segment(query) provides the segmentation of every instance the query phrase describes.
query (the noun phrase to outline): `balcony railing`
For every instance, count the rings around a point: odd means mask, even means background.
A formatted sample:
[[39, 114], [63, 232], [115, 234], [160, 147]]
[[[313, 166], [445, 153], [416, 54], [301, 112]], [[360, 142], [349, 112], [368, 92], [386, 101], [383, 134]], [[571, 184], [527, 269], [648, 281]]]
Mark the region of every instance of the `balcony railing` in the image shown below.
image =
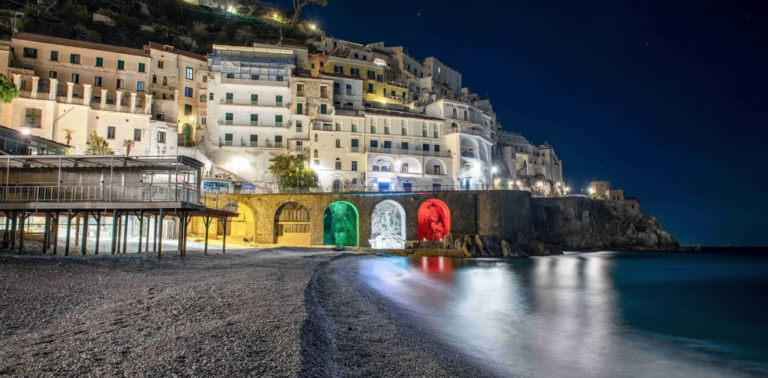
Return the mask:
[[276, 122], [271, 123], [260, 121], [241, 121], [225, 120], [222, 124], [227, 126], [244, 127], [271, 127], [276, 128], [288, 127], [292, 124], [290, 121], [286, 122], [280, 122], [274, 121]]
[[282, 101], [263, 101], [259, 100], [241, 101], [237, 101], [229, 99], [225, 99], [220, 101], [221, 105], [246, 106], [271, 107], [281, 108], [285, 108], [290, 107], [290, 103]]
[[19, 186], [6, 186], [0, 187], [0, 199], [5, 202], [93, 202], [97, 201], [112, 202], [157, 202], [178, 201], [200, 204], [200, 196], [195, 186], [183, 184], [148, 184], [137, 186]]
[[257, 80], [247, 79], [241, 79], [229, 78], [223, 77], [221, 80], [223, 84], [239, 84], [250, 85], [267, 86], [271, 86], [288, 87], [288, 81], [278, 81], [255, 79]]
[[147, 114], [145, 111], [144, 106], [137, 104], [132, 112], [130, 106], [131, 105], [123, 105], [118, 108], [115, 104], [102, 104], [99, 102], [92, 102], [90, 105], [91, 109], [98, 110], [116, 112], [134, 114]]
[[306, 96], [305, 91], [297, 91], [296, 94], [297, 97], [304, 97]]
[[319, 131], [334, 131], [334, 126], [332, 125], [321, 125], [313, 124], [312, 129], [312, 130]]
[[282, 142], [267, 142], [245, 141], [236, 142], [230, 141], [226, 141], [220, 140], [219, 143], [221, 146], [239, 148], [286, 148], [286, 143]]
[[418, 149], [403, 149], [397, 148], [375, 147], [368, 147], [366, 152], [373, 153], [398, 154], [404, 154], [408, 155], [423, 156], [446, 157], [451, 157], [450, 152], [434, 151], [425, 151]]
[[[468, 188], [464, 186], [448, 185], [419, 185], [407, 186], [403, 185], [391, 186], [387, 188], [382, 188], [377, 185], [348, 185], [337, 192], [345, 192], [349, 193], [360, 192], [377, 192], [381, 193], [400, 192], [431, 192], [454, 191], [479, 190], [484, 190], [488, 188], [484, 185], [474, 185]], [[333, 191], [332, 185], [329, 187], [324, 187], [325, 191]]]

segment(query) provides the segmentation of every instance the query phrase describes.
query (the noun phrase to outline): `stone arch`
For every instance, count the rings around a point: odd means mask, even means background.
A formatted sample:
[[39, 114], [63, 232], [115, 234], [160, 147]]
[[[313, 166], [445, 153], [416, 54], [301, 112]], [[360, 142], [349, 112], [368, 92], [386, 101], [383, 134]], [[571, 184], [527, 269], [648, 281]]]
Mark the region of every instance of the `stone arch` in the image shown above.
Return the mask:
[[[421, 174], [422, 170], [421, 162], [419, 160], [412, 157], [402, 157], [399, 162], [399, 172], [404, 173], [410, 173]], [[407, 164], [408, 170], [405, 172], [403, 168], [404, 168], [403, 164]]]
[[460, 141], [461, 157], [480, 158], [480, 150], [478, 142], [474, 138], [470, 137], [462, 137]]
[[420, 206], [418, 213], [418, 239], [422, 241], [433, 241], [442, 240], [444, 236], [450, 233], [451, 229], [451, 221], [450, 210], [444, 202], [437, 199], [429, 199]]
[[406, 218], [405, 211], [400, 204], [392, 200], [385, 200], [378, 203], [374, 208], [371, 217], [371, 238], [369, 242], [372, 248], [381, 249], [401, 249], [405, 248], [406, 232]]
[[310, 233], [311, 227], [311, 222], [309, 210], [302, 205], [296, 202], [287, 202], [280, 206], [275, 213], [274, 224], [274, 241], [276, 244], [291, 245], [311, 245]]
[[377, 156], [373, 161], [372, 167], [373, 171], [395, 171], [395, 161], [390, 158], [386, 156]]
[[330, 204], [325, 211], [323, 225], [323, 245], [330, 245], [355, 246], [359, 245], [359, 214], [357, 209], [350, 203], [346, 201], [337, 201]]
[[228, 221], [228, 237], [235, 241], [239, 242], [243, 241], [248, 242], [253, 242], [255, 238], [256, 221], [258, 218], [255, 210], [252, 205], [246, 202], [240, 202], [238, 205], [238, 216]]
[[[434, 158], [430, 158], [425, 164], [424, 169], [424, 173], [428, 174], [437, 175], [446, 175], [447, 171], [446, 164], [440, 159]], [[440, 171], [436, 173], [435, 166], [439, 166]]]
[[451, 118], [456, 119], [458, 119], [458, 112], [456, 108], [453, 108], [452, 110], [452, 114]]

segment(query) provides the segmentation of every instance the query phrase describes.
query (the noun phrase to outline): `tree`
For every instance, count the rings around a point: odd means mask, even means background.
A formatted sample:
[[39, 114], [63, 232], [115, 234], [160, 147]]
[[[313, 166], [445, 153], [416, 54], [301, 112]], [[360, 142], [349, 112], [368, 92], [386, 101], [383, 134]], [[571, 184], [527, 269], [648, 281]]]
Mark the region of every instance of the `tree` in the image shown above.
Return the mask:
[[72, 138], [72, 134], [74, 131], [70, 129], [64, 129], [65, 135], [64, 139], [66, 140], [66, 143], [69, 147]]
[[103, 155], [110, 154], [112, 151], [107, 141], [103, 138], [99, 136], [94, 132], [89, 137], [89, 145], [85, 152], [88, 155]]
[[131, 151], [131, 149], [135, 144], [135, 140], [125, 139], [122, 146], [126, 148], [126, 156], [129, 156]]
[[320, 5], [324, 7], [328, 4], [329, 0], [293, 0], [294, 12], [293, 18], [291, 23], [291, 27], [295, 26], [299, 18], [301, 11], [303, 7], [309, 4], [315, 4]]
[[313, 169], [306, 167], [306, 156], [302, 155], [292, 156], [288, 155], [277, 156], [270, 160], [272, 164], [269, 168], [270, 172], [275, 175], [281, 188], [303, 188], [314, 187], [317, 185], [314, 180], [315, 173]]
[[0, 103], [10, 103], [11, 101], [19, 96], [19, 92], [16, 86], [5, 77], [4, 75], [0, 74]]

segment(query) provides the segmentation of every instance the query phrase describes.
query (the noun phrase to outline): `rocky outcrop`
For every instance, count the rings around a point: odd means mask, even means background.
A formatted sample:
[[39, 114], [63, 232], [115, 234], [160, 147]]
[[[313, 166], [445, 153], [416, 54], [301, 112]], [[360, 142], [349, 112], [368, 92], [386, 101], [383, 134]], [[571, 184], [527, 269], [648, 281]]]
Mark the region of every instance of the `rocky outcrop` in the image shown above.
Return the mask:
[[554, 246], [541, 243], [534, 243], [530, 245], [515, 245], [503, 239], [500, 243], [490, 236], [472, 234], [461, 237], [457, 235], [450, 234], [445, 236], [444, 241], [444, 249], [451, 249], [461, 251], [465, 257], [514, 257], [545, 256], [563, 254]]
[[606, 249], [611, 250], [675, 250], [680, 247], [676, 238], [664, 230], [658, 220], [639, 211], [632, 211], [625, 202], [589, 199], [580, 197], [569, 198], [539, 198], [534, 200], [532, 223], [534, 227], [533, 237], [536, 241], [553, 245], [559, 249], [590, 250]]

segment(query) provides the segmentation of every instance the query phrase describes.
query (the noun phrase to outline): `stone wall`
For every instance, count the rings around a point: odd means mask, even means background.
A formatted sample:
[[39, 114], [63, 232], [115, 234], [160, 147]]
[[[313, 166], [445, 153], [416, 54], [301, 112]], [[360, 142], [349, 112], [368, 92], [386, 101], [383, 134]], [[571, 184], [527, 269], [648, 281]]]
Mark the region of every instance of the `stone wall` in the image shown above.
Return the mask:
[[609, 250], [671, 250], [678, 249], [679, 245], [675, 237], [664, 231], [660, 223], [656, 218], [645, 215], [641, 212], [627, 212], [625, 208], [626, 204], [618, 201], [594, 200], [582, 197], [538, 198], [533, 200], [533, 212], [534, 240], [551, 244], [561, 249], [580, 250], [604, 249]]
[[418, 240], [418, 214], [420, 206], [429, 199], [435, 199], [443, 202], [450, 210], [450, 233], [455, 235], [482, 234], [515, 242], [521, 234], [526, 238], [531, 232], [531, 200], [529, 191], [462, 191], [457, 192], [402, 193], [306, 194], [266, 194], [237, 196], [239, 203], [239, 212], [248, 214], [245, 220], [254, 219], [254, 224], [245, 226], [253, 231], [244, 233], [253, 238], [248, 241], [263, 244], [274, 244], [275, 226], [275, 216], [281, 205], [290, 202], [297, 202], [309, 211], [311, 224], [310, 237], [312, 245], [323, 245], [323, 221], [326, 210], [331, 203], [338, 201], [347, 201], [355, 207], [359, 215], [359, 236], [360, 246], [370, 247], [372, 221], [371, 216], [376, 205], [385, 200], [392, 200], [404, 208], [405, 217], [406, 240]]

